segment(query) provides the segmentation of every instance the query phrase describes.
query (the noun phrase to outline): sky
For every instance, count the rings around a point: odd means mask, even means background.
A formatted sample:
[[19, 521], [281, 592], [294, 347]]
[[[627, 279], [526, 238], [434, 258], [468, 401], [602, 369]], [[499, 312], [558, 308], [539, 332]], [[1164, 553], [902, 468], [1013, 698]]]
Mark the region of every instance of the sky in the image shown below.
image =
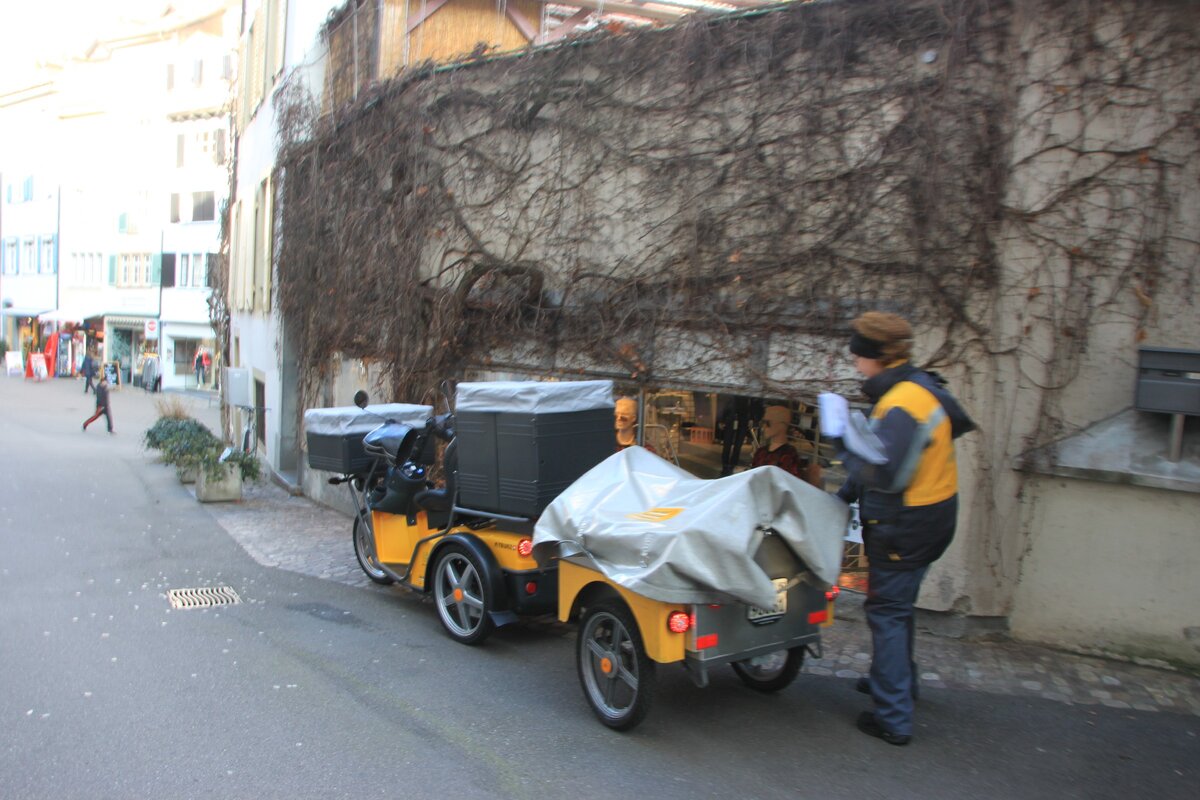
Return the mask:
[[[0, 76], [3, 83], [8, 85], [30, 70], [41, 60], [54, 60], [80, 53], [124, 19], [145, 19], [157, 17], [170, 3], [166, 0], [0, 0]], [[175, 5], [187, 5], [190, 0], [181, 0]]]

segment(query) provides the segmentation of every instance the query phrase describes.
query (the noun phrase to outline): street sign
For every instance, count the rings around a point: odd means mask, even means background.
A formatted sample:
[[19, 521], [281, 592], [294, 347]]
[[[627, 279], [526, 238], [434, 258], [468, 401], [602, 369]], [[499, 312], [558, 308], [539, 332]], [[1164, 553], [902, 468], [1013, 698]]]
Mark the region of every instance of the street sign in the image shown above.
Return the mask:
[[158, 327], [158, 320], [154, 319], [147, 319], [144, 324], [144, 333], [146, 337], [157, 337]]

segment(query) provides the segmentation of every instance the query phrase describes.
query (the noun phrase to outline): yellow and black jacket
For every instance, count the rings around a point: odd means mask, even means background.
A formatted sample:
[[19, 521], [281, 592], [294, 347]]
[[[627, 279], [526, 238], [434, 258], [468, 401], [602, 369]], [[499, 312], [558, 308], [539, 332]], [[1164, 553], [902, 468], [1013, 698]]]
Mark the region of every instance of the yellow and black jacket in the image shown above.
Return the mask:
[[863, 391], [874, 404], [870, 416], [870, 427], [883, 446], [886, 461], [875, 465], [850, 452], [841, 453], [849, 478], [837, 495], [847, 502], [859, 501], [866, 553], [874, 568], [912, 569], [927, 565], [942, 555], [954, 536], [957, 513], [957, 467], [953, 440], [976, 427], [938, 377], [902, 362], [863, 382]]

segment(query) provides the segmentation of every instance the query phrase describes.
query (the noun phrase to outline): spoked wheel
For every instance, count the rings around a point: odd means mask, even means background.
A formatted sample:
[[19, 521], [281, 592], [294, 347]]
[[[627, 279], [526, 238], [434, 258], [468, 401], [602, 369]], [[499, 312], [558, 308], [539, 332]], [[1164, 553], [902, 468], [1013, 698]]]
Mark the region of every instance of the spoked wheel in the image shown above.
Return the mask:
[[382, 568], [376, 554], [373, 539], [373, 534], [370, 524], [363, 524], [361, 517], [356, 516], [353, 529], [353, 542], [355, 555], [361, 568], [370, 580], [381, 585], [388, 585], [395, 582]]
[[448, 634], [460, 643], [471, 645], [480, 643], [492, 633], [494, 626], [489, 613], [491, 601], [485, 580], [483, 568], [469, 551], [457, 545], [448, 545], [440, 554], [435, 567], [434, 592], [439, 617]]
[[577, 643], [577, 669], [585, 696], [597, 716], [606, 726], [619, 731], [631, 730], [643, 720], [650, 709], [655, 689], [655, 665], [646, 652], [636, 623], [627, 607], [620, 603], [603, 603], [588, 609], [584, 615]]
[[805, 650], [802, 646], [786, 650], [781, 650], [732, 663], [733, 670], [747, 686], [761, 692], [775, 692], [787, 687], [795, 680], [803, 664]]

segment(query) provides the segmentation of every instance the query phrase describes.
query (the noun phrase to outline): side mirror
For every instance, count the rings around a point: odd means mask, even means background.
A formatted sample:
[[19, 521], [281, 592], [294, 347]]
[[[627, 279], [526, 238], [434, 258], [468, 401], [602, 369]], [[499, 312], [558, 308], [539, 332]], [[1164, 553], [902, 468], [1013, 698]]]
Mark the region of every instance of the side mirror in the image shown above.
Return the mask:
[[353, 397], [353, 404], [361, 409], [365, 409], [369, 403], [369, 395], [363, 390], [358, 390]]

